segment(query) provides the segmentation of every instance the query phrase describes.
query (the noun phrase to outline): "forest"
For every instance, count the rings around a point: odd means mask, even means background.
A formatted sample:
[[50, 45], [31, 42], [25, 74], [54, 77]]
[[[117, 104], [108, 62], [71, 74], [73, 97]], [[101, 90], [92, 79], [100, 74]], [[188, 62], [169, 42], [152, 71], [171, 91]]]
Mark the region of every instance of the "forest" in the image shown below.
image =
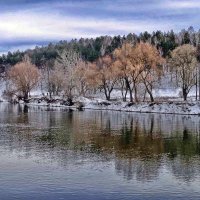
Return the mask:
[[181, 97], [186, 100], [191, 89], [196, 89], [196, 101], [200, 96], [200, 35], [200, 31], [195, 31], [192, 26], [186, 30], [176, 33], [172, 30], [168, 32], [156, 31], [152, 33], [145, 32], [138, 35], [133, 33], [123, 36], [103, 36], [95, 38], [89, 38], [73, 39], [70, 41], [61, 41], [57, 43], [50, 43], [48, 46], [38, 47], [24, 51], [8, 52], [8, 54], [0, 56], [0, 70], [2, 79], [6, 82], [6, 88], [3, 95], [11, 100], [14, 96], [20, 99], [28, 100], [31, 90], [38, 88], [47, 92], [50, 99], [54, 96], [62, 96], [71, 100], [75, 96], [91, 96], [99, 91], [104, 93], [106, 100], [110, 101], [112, 92], [117, 89], [121, 92], [121, 100], [133, 102], [148, 101], [155, 102], [153, 93], [154, 89], [159, 86], [161, 79], [169, 79], [168, 81], [173, 82], [176, 87], [181, 89]]

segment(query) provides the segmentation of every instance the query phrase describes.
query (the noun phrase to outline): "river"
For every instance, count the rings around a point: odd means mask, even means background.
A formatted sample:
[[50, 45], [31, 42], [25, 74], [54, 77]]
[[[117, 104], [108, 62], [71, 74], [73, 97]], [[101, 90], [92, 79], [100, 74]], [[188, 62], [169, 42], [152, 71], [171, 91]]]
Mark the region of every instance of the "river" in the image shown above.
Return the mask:
[[15, 199], [40, 199], [45, 200], [64, 199], [71, 200], [82, 199], [86, 200], [115, 199], [123, 200], [134, 199], [200, 199], [200, 116], [169, 115], [159, 114], [147, 114], [106, 111], [70, 111], [62, 109], [49, 109], [45, 107], [32, 107], [28, 108], [23, 106], [4, 103], [0, 103], [0, 200]]

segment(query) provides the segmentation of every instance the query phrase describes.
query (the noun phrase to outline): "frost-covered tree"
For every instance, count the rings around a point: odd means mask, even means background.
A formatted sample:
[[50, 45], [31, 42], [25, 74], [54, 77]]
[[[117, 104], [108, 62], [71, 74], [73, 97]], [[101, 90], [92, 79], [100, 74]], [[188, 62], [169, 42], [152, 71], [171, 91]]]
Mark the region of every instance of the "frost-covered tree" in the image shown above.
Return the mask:
[[182, 93], [184, 101], [185, 100], [187, 100], [188, 93], [189, 93], [191, 89], [196, 83], [197, 69], [196, 71], [197, 66], [196, 49], [194, 46], [187, 44], [176, 48], [171, 54], [171, 60], [170, 58], [169, 63], [171, 66], [173, 71], [175, 72], [176, 76], [176, 82], [178, 86], [182, 88]]
[[64, 79], [63, 82], [63, 91], [64, 93], [67, 97], [72, 98], [74, 89], [76, 88], [76, 84], [75, 69], [80, 61], [81, 61], [80, 55], [75, 51], [72, 49], [64, 49], [63, 51], [58, 54], [58, 58], [55, 61], [54, 69], [60, 69], [57, 71], [62, 71], [62, 75], [61, 78]]

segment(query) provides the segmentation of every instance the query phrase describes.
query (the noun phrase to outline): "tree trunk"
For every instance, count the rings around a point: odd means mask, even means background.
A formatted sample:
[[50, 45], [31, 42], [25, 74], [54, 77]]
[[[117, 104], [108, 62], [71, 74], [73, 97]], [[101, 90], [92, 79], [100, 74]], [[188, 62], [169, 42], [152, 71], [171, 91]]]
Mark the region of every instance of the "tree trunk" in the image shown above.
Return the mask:
[[[126, 101], [126, 94], [124, 92], [124, 88], [121, 88], [121, 93], [123, 101]], [[125, 92], [126, 92], [126, 91], [125, 90]]]
[[106, 100], [110, 101], [110, 95], [107, 94], [106, 96]]
[[138, 102], [137, 91], [137, 87], [135, 83], [134, 84], [134, 94], [135, 102]]
[[154, 102], [154, 98], [152, 92], [148, 87], [149, 86], [145, 85], [147, 93], [149, 94], [151, 102]]
[[130, 100], [130, 102], [133, 102], [133, 96], [131, 88], [129, 88]]
[[125, 103], [127, 99], [127, 97], [128, 89], [126, 87], [124, 98]]
[[126, 102], [126, 101], [128, 90], [127, 85], [125, 89], [123, 88], [121, 88], [121, 92], [123, 101]]
[[81, 84], [81, 94], [84, 98], [85, 96], [84, 84]]
[[154, 99], [152, 93], [151, 92], [149, 93], [151, 102], [154, 102]]
[[146, 88], [144, 94], [143, 99], [143, 103], [146, 99]]
[[121, 89], [121, 93], [123, 101], [125, 101], [125, 95], [123, 89]]
[[106, 99], [106, 100], [110, 101], [110, 92], [108, 91], [107, 90], [106, 86], [103, 86], [104, 92]]
[[24, 100], [27, 100], [28, 98], [28, 92], [24, 92]]
[[129, 82], [127, 78], [125, 78], [127, 88], [128, 88], [130, 96], [130, 102], [133, 102], [133, 96], [131, 87]]
[[185, 102], [187, 99], [187, 92], [186, 88], [183, 88], [183, 98]]

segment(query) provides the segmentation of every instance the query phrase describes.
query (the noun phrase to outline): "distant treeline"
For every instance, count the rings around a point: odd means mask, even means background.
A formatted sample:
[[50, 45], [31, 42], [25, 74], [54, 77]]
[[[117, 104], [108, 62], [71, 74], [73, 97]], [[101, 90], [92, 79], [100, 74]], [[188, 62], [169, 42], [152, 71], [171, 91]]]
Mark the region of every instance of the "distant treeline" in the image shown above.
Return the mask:
[[157, 31], [152, 33], [145, 32], [138, 35], [131, 33], [126, 36], [113, 36], [115, 37], [107, 36], [103, 36], [95, 38], [82, 38], [78, 40], [73, 38], [71, 41], [61, 41], [55, 44], [50, 43], [49, 45], [41, 47], [36, 46], [34, 50], [18, 51], [12, 53], [10, 52], [6, 55], [0, 56], [0, 72], [3, 72], [5, 69], [10, 67], [21, 61], [25, 54], [29, 55], [32, 61], [38, 68], [42, 68], [43, 65], [49, 63], [49, 65], [58, 57], [59, 53], [66, 49], [71, 49], [77, 52], [81, 56], [83, 60], [92, 62], [96, 60], [100, 57], [113, 52], [117, 48], [121, 47], [124, 42], [128, 42], [134, 44], [141, 42], [148, 42], [155, 46], [160, 52], [163, 57], [168, 57], [171, 51], [175, 49], [178, 46], [185, 44], [190, 44], [196, 47], [200, 42], [200, 31], [194, 31], [193, 27], [189, 27], [186, 31], [185, 29], [178, 33], [176, 33], [172, 30], [168, 32]]

